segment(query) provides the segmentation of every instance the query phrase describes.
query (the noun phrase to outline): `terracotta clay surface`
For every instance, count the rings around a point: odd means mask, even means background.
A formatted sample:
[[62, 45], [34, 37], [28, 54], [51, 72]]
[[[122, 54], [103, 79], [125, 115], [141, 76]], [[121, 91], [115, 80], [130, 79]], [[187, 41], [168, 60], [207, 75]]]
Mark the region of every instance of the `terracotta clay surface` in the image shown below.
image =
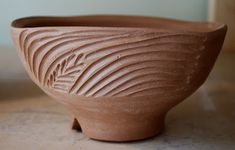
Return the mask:
[[190, 95], [204, 82], [212, 68], [222, 46], [227, 29], [226, 25], [217, 23], [196, 23], [157, 18], [125, 16], [82, 16], [80, 17], [33, 17], [18, 19], [12, 23], [12, 36], [23, 63], [32, 80], [49, 95], [53, 97], [71, 110], [76, 118], [73, 128], [79, 128], [79, 123], [83, 132], [89, 137], [96, 139], [110, 141], [126, 141], [143, 139], [154, 136], [164, 129], [164, 119], [167, 112], [174, 106]]
[[[68, 110], [47, 96], [36, 86], [30, 81], [21, 79], [7, 80], [3, 79], [4, 76], [1, 71], [0, 80], [1, 85], [0, 88], [0, 150], [235, 150], [235, 108], [235, 73], [234, 69], [235, 61], [235, 53], [222, 50], [222, 52], [218, 58], [215, 65], [206, 82], [198, 90], [179, 105], [170, 110], [166, 118], [165, 130], [159, 135], [149, 139], [133, 142], [103, 142], [91, 139], [76, 130], [69, 130], [71, 124], [69, 123], [72, 119]], [[7, 54], [14, 54], [14, 49], [9, 48], [4, 55], [0, 55], [0, 60], [8, 59], [13, 59], [19, 63], [17, 56], [11, 57]], [[0, 65], [0, 70], [6, 67]]]

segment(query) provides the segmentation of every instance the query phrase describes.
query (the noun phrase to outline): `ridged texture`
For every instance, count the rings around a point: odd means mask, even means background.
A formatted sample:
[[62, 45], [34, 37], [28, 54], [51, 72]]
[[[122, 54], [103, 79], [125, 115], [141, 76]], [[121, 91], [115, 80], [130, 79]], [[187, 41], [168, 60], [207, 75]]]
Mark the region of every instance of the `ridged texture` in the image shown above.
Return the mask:
[[20, 33], [19, 40], [21, 51], [28, 65], [29, 69], [37, 80], [43, 85], [61, 92], [69, 93], [86, 96], [92, 96], [96, 97], [103, 96], [143, 96], [157, 94], [162, 94], [172, 92], [176, 92], [184, 89], [186, 85], [192, 82], [192, 75], [197, 68], [197, 63], [200, 58], [200, 54], [205, 48], [202, 44], [206, 39], [199, 35], [184, 33], [177, 33], [157, 32], [142, 30], [107, 29], [103, 30], [81, 30], [77, 31], [73, 30], [46, 29], [30, 30], [26, 29]]

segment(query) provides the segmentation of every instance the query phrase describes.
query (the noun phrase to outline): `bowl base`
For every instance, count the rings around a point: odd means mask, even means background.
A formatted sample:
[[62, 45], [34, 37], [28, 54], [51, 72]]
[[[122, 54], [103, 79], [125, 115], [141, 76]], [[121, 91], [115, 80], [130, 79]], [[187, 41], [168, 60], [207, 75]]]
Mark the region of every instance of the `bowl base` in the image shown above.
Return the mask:
[[75, 117], [72, 125], [72, 129], [79, 131], [81, 131], [87, 136], [92, 139], [103, 141], [118, 142], [122, 142], [135, 141], [142, 140], [153, 137], [159, 134], [163, 131], [164, 127], [164, 115], [153, 119], [149, 119], [149, 121], [146, 117], [146, 120], [141, 122], [129, 122], [129, 124], [124, 124], [122, 125], [118, 124], [114, 124], [107, 122], [97, 122], [97, 120], [87, 119], [86, 117], [86, 120], [81, 119], [80, 123]]

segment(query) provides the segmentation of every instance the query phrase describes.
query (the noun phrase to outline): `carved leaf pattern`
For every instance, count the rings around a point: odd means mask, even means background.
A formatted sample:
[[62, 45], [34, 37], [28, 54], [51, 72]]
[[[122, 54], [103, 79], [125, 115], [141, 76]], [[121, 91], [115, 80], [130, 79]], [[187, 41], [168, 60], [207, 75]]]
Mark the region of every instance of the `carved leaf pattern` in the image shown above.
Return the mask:
[[173, 93], [185, 90], [183, 87], [190, 86], [194, 78], [193, 74], [197, 71], [200, 66], [198, 63], [205, 48], [203, 44], [206, 40], [207, 36], [189, 33], [168, 33], [148, 31], [143, 32], [134, 30], [132, 31], [127, 30], [99, 29], [90, 29], [74, 31], [60, 30], [41, 30], [32, 31], [28, 30], [22, 31], [19, 37], [19, 41], [22, 53], [32, 72], [41, 85], [46, 86], [57, 91], [67, 93], [85, 96], [101, 97], [102, 96], [115, 96], [119, 97], [124, 96], [142, 96], [155, 94], [164, 95], [165, 91]]
[[50, 75], [49, 79], [47, 81], [47, 85], [48, 87], [52, 87], [56, 90], [67, 92], [70, 88], [76, 77], [80, 72], [84, 66], [84, 63], [82, 62], [83, 54], [77, 54], [79, 55], [73, 54], [71, 55], [65, 59], [59, 64], [57, 66], [54, 70]]

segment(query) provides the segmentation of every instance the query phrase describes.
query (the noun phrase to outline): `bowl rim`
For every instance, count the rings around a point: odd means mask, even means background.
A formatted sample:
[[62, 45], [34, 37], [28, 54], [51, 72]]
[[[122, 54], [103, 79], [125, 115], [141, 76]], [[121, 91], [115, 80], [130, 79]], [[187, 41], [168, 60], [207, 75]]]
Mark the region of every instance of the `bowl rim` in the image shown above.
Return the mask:
[[[165, 31], [183, 32], [196, 33], [209, 33], [218, 31], [223, 29], [227, 30], [227, 25], [223, 23], [215, 22], [201, 22], [189, 21], [173, 19], [157, 17], [149, 16], [122, 15], [83, 15], [81, 16], [33, 16], [25, 17], [13, 20], [11, 24], [11, 28], [16, 29], [24, 29], [47, 28], [91, 28], [89, 29], [95, 28], [100, 29], [98, 28], [107, 29], [125, 29], [130, 30], [135, 29], [142, 30]], [[98, 23], [105, 21], [111, 25], [102, 25]], [[127, 21], [131, 22], [135, 21], [129, 25], [124, 25]], [[115, 25], [112, 23], [121, 23]], [[97, 22], [91, 22], [95, 20]], [[167, 27], [161, 27], [165, 25]], [[160, 28], [156, 26], [161, 26]], [[143, 20], [141, 21], [138, 20]]]

